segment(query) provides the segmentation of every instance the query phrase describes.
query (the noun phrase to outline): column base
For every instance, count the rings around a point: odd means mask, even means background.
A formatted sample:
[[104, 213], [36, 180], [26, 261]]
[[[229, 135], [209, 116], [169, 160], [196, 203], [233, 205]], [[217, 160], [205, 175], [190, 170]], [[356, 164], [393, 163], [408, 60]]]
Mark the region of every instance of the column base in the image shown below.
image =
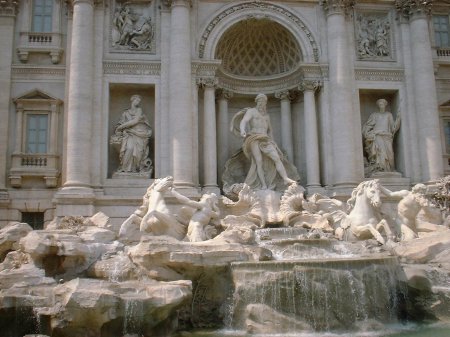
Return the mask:
[[218, 196], [220, 196], [220, 188], [217, 186], [205, 186], [202, 188], [202, 192], [203, 194], [208, 193], [213, 193], [217, 195]]
[[57, 192], [54, 199], [54, 203], [56, 204], [56, 211], [55, 213], [56, 217], [73, 216], [91, 216], [95, 213], [95, 209], [94, 204], [96, 198], [93, 189], [89, 187], [64, 187], [59, 191]]
[[326, 191], [325, 190], [322, 186], [318, 185], [307, 185], [306, 188], [308, 197], [316, 193], [323, 195], [326, 195]]

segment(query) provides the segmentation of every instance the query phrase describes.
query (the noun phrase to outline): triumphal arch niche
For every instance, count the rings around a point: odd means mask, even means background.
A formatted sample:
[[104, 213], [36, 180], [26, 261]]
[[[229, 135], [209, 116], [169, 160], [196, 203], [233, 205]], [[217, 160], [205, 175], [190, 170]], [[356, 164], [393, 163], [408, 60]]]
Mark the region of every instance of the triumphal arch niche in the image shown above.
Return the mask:
[[230, 174], [227, 162], [239, 149], [243, 141], [230, 133], [230, 123], [234, 113], [243, 108], [252, 106], [256, 94], [265, 93], [269, 98], [267, 106], [273, 129], [273, 137], [290, 162], [294, 163], [301, 175], [303, 183], [312, 188], [320, 188], [319, 141], [316, 113], [316, 93], [323, 82], [323, 70], [318, 63], [319, 57], [318, 45], [312, 31], [302, 19], [291, 11], [281, 6], [267, 3], [249, 2], [230, 6], [218, 13], [204, 29], [199, 46], [199, 58], [221, 60], [221, 64], [216, 72], [217, 86], [216, 94], [218, 101], [218, 168], [219, 178], [224, 177], [223, 185], [227, 185]]

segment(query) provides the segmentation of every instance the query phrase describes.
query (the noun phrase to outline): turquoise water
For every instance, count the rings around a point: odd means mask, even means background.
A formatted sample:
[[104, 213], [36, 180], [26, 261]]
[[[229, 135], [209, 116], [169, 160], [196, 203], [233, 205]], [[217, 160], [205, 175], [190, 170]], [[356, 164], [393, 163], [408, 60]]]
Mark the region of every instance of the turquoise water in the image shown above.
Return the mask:
[[229, 331], [200, 331], [188, 333], [181, 333], [179, 337], [450, 337], [450, 325], [431, 325], [427, 326], [399, 326], [388, 328], [384, 331], [359, 332], [345, 333], [329, 333], [331, 332], [321, 333], [317, 332], [313, 333], [279, 334], [272, 335], [246, 334], [245, 332]]

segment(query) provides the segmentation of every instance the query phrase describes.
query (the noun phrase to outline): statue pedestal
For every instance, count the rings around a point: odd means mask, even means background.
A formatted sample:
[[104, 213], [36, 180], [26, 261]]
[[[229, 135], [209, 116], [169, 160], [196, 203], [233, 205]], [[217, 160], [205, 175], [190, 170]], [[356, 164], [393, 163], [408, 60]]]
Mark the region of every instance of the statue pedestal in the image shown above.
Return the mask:
[[150, 171], [148, 172], [117, 172], [113, 173], [112, 178], [113, 179], [150, 179], [151, 175], [152, 172]]
[[397, 172], [375, 172], [368, 178], [365, 180], [375, 179], [379, 179], [380, 183], [387, 188], [393, 191], [401, 190], [406, 189], [410, 190], [411, 183], [410, 178], [406, 178], [402, 177], [401, 173]]

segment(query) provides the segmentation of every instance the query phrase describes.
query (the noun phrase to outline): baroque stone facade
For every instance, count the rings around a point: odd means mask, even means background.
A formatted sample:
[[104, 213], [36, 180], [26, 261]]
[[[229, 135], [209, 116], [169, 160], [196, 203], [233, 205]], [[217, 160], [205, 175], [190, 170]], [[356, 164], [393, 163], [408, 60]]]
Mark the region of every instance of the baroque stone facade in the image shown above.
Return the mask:
[[[283, 156], [297, 168], [301, 184], [310, 192], [344, 196], [365, 179], [374, 175], [392, 190], [407, 189], [413, 184], [435, 180], [450, 172], [450, 48], [437, 41], [438, 26], [428, 24], [435, 14], [448, 19], [450, 5], [439, 1], [398, 0], [394, 3], [329, 0], [312, 2], [228, 1], [149, 0], [119, 1], [6, 0], [0, 3], [0, 227], [9, 222], [31, 217], [41, 224], [66, 215], [90, 216], [99, 211], [107, 213], [115, 224], [120, 224], [136, 206], [152, 179], [171, 175], [179, 192], [191, 198], [198, 198], [201, 191], [219, 194], [223, 186], [222, 177], [227, 162], [242, 146], [242, 140], [229, 132], [233, 116], [242, 108], [254, 106], [254, 97], [260, 93], [266, 94], [272, 135]], [[369, 135], [363, 131], [381, 98], [387, 102], [386, 110], [395, 122], [401, 115], [401, 123], [388, 138], [390, 162], [387, 169], [368, 170], [373, 159], [364, 143]], [[140, 97], [140, 101], [130, 107], [130, 97]]]

